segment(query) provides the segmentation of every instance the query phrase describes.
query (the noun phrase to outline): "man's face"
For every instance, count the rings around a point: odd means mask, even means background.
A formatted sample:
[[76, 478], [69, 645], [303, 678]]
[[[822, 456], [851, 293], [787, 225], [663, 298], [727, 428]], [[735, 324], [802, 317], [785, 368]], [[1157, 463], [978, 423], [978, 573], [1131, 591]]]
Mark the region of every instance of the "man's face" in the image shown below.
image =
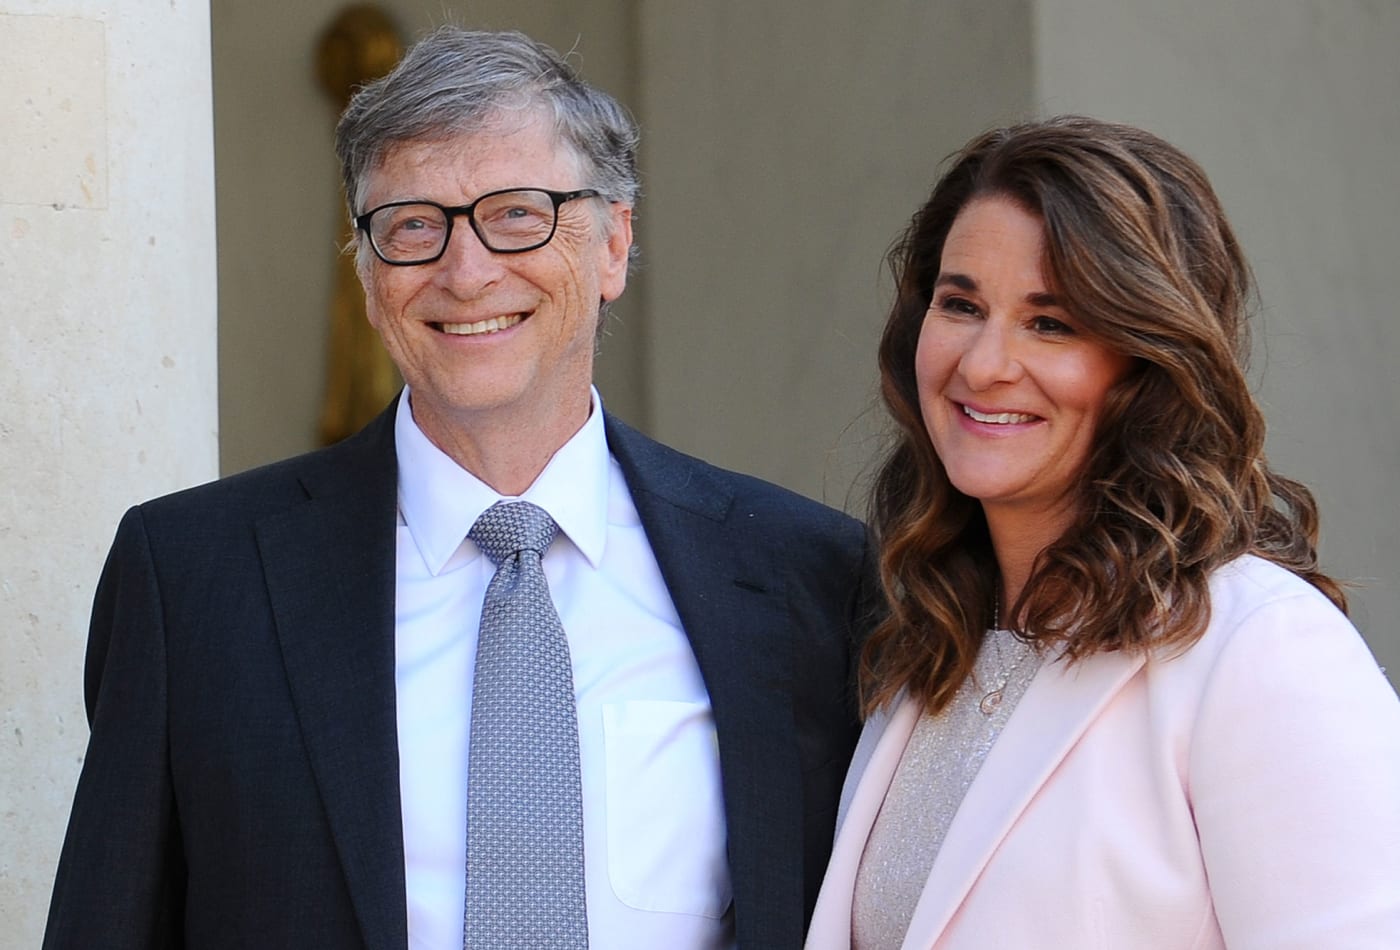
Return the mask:
[[[567, 430], [566, 437], [586, 419], [600, 301], [616, 299], [624, 288], [631, 235], [629, 206], [586, 197], [560, 206], [557, 232], [546, 246], [519, 254], [497, 254], [485, 249], [464, 217], [457, 217], [444, 255], [434, 263], [404, 267], [386, 264], [364, 248], [359, 267], [370, 319], [411, 389], [413, 417], [428, 437], [443, 448], [484, 427], [512, 427], [518, 431]], [[409, 142], [393, 148], [370, 175], [360, 212], [394, 201], [421, 199], [447, 206], [467, 205], [486, 192], [522, 186], [569, 192], [593, 184], [582, 180], [578, 161], [542, 120], [493, 123], [483, 132], [435, 141]]]

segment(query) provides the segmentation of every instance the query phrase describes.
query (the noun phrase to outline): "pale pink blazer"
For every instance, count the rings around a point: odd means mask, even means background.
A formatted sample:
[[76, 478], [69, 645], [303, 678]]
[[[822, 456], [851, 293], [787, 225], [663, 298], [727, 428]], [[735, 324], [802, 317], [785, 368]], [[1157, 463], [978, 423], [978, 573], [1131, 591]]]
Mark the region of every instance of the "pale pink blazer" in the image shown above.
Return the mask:
[[[1074, 666], [1048, 661], [1034, 679], [969, 789], [927, 879], [903, 948], [951, 950], [1026, 948], [1141, 950], [1203, 948], [1291, 950], [1400, 950], [1400, 703], [1354, 628], [1317, 591], [1289, 572], [1251, 556], [1220, 570], [1212, 582], [1212, 621], [1202, 639], [1175, 659], [1103, 654]], [[904, 700], [867, 724], [847, 781], [835, 847], [808, 937], [807, 950], [847, 950], [850, 946], [852, 892], [861, 852], [920, 711]]]

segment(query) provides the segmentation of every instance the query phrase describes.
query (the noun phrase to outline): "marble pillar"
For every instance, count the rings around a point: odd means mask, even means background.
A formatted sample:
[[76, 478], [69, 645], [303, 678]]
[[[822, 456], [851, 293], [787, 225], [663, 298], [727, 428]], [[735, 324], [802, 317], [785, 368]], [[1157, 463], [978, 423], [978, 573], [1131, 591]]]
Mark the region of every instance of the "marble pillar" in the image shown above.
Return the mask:
[[217, 471], [215, 242], [208, 6], [203, 0], [0, 0], [0, 442], [0, 878], [0, 944], [38, 947], [68, 808], [88, 737], [82, 701], [82, 669], [87, 617], [94, 586], [116, 523], [125, 508], [146, 498], [214, 477]]

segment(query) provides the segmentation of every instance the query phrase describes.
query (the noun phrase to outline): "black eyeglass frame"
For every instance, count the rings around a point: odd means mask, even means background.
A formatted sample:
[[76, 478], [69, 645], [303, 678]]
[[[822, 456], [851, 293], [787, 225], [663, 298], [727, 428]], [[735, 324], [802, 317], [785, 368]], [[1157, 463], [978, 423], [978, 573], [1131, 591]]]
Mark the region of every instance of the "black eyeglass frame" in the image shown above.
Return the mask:
[[[415, 266], [434, 263], [444, 255], [452, 237], [455, 218], [464, 215], [477, 238], [488, 251], [500, 254], [517, 254], [535, 250], [548, 244], [557, 232], [560, 207], [567, 202], [582, 198], [603, 197], [597, 189], [587, 188], [563, 192], [543, 188], [522, 186], [496, 190], [482, 195], [467, 205], [447, 206], [428, 200], [405, 200], [386, 203], [353, 218], [354, 228], [364, 232], [376, 256], [390, 266]], [[494, 247], [482, 233], [477, 223], [474, 212], [478, 204], [487, 199], [514, 192], [537, 192], [546, 195], [554, 206], [553, 222], [548, 234], [538, 242], [524, 247], [503, 249]], [[446, 223], [446, 229], [441, 247], [434, 256], [406, 261], [389, 259], [380, 249], [370, 228], [371, 218], [381, 210], [412, 205], [425, 205], [434, 207], [443, 212]]]

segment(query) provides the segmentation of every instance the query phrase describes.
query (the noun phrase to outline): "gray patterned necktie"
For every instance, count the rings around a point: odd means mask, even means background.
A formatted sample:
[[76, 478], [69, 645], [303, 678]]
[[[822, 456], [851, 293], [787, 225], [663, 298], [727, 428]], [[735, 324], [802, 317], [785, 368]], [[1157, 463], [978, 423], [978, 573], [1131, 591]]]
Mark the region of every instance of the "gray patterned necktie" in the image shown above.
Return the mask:
[[467, 536], [498, 566], [485, 595], [477, 652], [469, 748], [467, 873], [464, 937], [465, 950], [539, 950], [543, 948], [585, 949], [588, 943], [583, 860], [583, 831], [577, 717], [568, 645], [550, 594], [540, 558], [559, 530], [547, 512], [527, 502], [498, 503], [482, 514]]

